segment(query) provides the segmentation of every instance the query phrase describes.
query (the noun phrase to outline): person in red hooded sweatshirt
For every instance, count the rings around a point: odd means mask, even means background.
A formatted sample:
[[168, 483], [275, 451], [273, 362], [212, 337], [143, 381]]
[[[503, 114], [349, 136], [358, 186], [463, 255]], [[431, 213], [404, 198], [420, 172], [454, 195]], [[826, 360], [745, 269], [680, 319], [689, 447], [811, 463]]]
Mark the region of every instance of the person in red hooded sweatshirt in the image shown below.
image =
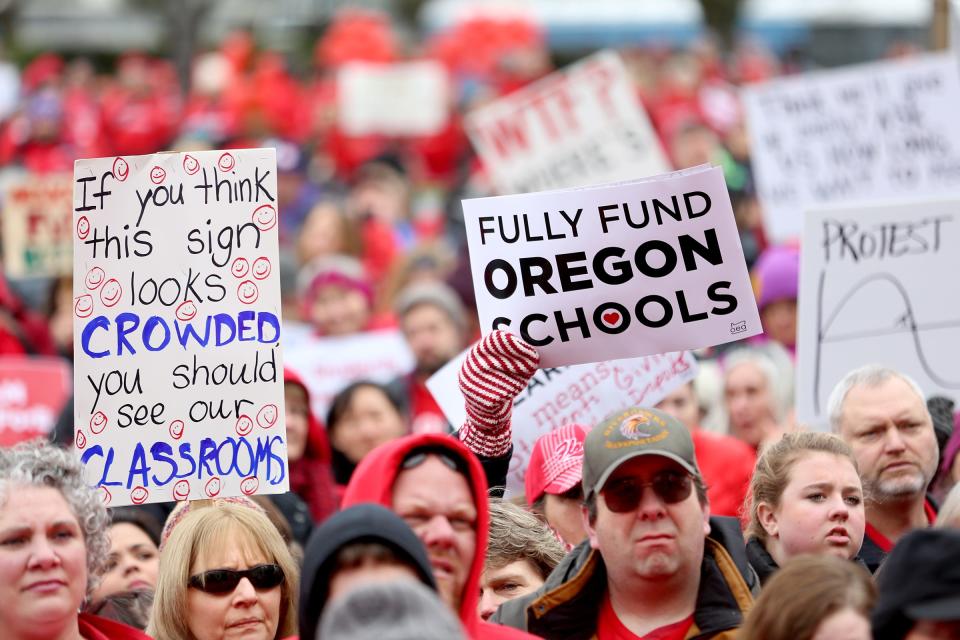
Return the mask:
[[332, 455], [326, 432], [311, 410], [309, 392], [300, 377], [290, 369], [284, 369], [285, 419], [287, 435], [287, 449], [289, 469], [290, 490], [299, 496], [306, 504], [315, 523], [320, 524], [336, 511], [338, 498], [331, 467]]
[[[460, 432], [460, 440], [440, 434], [414, 434], [384, 444], [367, 455], [354, 472], [343, 498], [343, 508], [366, 502], [378, 503], [390, 508], [408, 523], [426, 547], [441, 597], [458, 615], [467, 634], [477, 640], [507, 640], [535, 637], [518, 630], [485, 622], [478, 615], [480, 577], [484, 567], [488, 532], [488, 476], [496, 482], [504, 480], [512, 449], [510, 442], [510, 415], [514, 390], [523, 387], [535, 371], [538, 359], [534, 349], [514, 336], [497, 331], [488, 335], [472, 349], [461, 372], [461, 387], [465, 392], [468, 417]], [[495, 393], [479, 398], [475, 387], [500, 386]]]

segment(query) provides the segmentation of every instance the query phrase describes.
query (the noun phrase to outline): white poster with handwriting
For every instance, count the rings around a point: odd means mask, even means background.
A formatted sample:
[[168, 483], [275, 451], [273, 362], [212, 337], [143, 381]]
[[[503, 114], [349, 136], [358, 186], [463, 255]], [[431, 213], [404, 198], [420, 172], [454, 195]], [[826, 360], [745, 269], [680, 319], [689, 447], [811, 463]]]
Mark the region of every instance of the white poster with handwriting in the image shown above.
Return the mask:
[[803, 213], [809, 209], [850, 203], [865, 199], [949, 196], [960, 193], [960, 127], [955, 126], [960, 108], [960, 61], [953, 52], [918, 56], [781, 78], [743, 88], [742, 93], [751, 141], [752, 161], [768, 233], [777, 241], [799, 236], [803, 228]]
[[[577, 423], [592, 428], [611, 413], [632, 406], [652, 406], [681, 385], [696, 378], [697, 360], [688, 352], [672, 353], [570, 366], [549, 367], [538, 370], [524, 391], [514, 401], [512, 420], [514, 450], [508, 474], [508, 490], [512, 493], [523, 491], [525, 471], [533, 445], [539, 437], [563, 425]], [[465, 350], [430, 378], [426, 384], [450, 423], [459, 429], [466, 417], [464, 398], [458, 386], [458, 373], [469, 350]]]
[[818, 210], [807, 214], [802, 246], [800, 287], [796, 408], [799, 422], [827, 430], [827, 401], [834, 386], [849, 371], [865, 364], [880, 364], [894, 368], [914, 378], [927, 395], [942, 394], [960, 401], [960, 297], [954, 295], [956, 274], [960, 273], [960, 201], [920, 201]]
[[693, 349], [724, 343], [758, 334], [762, 330], [722, 170], [706, 166], [642, 180], [586, 188], [465, 200], [463, 204], [481, 332], [500, 329], [515, 333], [540, 351], [542, 366], [550, 367]]
[[99, 487], [103, 501], [111, 506], [288, 491], [288, 482], [282, 370], [277, 224], [276, 154], [274, 149], [247, 149], [77, 160], [74, 175], [74, 268], [75, 440], [90, 484]]
[[501, 193], [509, 194], [586, 185], [649, 176], [669, 170], [670, 166], [639, 99], [635, 86], [618, 54], [612, 51], [602, 51], [468, 114], [465, 123], [466, 131]]

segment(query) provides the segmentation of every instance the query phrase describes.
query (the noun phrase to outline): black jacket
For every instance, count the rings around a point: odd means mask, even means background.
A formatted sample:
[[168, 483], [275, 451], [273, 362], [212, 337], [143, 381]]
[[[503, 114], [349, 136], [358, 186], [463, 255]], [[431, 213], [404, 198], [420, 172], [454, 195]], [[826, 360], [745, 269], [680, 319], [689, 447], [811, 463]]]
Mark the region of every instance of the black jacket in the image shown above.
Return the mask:
[[[534, 593], [503, 603], [490, 621], [521, 629], [550, 640], [588, 640], [596, 634], [598, 616], [607, 588], [606, 570], [601, 555], [585, 541], [579, 545], [556, 567], [542, 587]], [[706, 538], [699, 590], [694, 615], [693, 639], [723, 637], [724, 632], [738, 628], [760, 584], [747, 560], [738, 521], [734, 518], [712, 517], [711, 522], [711, 535]]]
[[333, 573], [338, 552], [349, 544], [365, 542], [375, 542], [387, 546], [406, 564], [415, 570], [423, 583], [435, 590], [436, 586], [428, 556], [422, 544], [416, 535], [400, 517], [381, 505], [365, 503], [351, 507], [332, 516], [322, 525], [314, 530], [305, 549], [305, 557], [301, 577], [299, 624], [300, 640], [315, 640], [317, 625], [327, 600], [329, 583]]

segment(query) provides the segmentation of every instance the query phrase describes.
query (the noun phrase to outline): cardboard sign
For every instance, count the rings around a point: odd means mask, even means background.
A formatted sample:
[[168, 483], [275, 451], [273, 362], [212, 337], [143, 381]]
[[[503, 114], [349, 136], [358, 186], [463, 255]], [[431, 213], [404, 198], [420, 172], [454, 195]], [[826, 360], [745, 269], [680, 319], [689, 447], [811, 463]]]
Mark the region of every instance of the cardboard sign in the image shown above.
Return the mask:
[[960, 64], [953, 53], [919, 56], [785, 78], [747, 87], [742, 92], [751, 139], [752, 160], [768, 233], [778, 242], [801, 234], [803, 213], [812, 208], [850, 203], [863, 199], [943, 196], [960, 192], [960, 128], [956, 127], [956, 115], [960, 107]]
[[112, 505], [286, 492], [288, 484], [282, 372], [277, 223], [276, 153], [271, 148], [79, 160], [74, 167], [75, 440], [91, 484], [99, 487], [105, 502]]
[[463, 200], [473, 278], [482, 333], [500, 328], [517, 334], [540, 351], [542, 366], [549, 367], [693, 349], [753, 336], [762, 330], [721, 169], [702, 167], [646, 180], [582, 189]]
[[849, 370], [871, 363], [892, 367], [914, 378], [927, 395], [942, 394], [960, 401], [960, 298], [953, 294], [955, 274], [960, 273], [960, 200], [948, 201], [916, 201], [893, 204], [817, 211], [807, 214], [801, 261], [796, 408], [799, 422], [824, 429], [828, 428], [827, 401], [834, 386]]
[[358, 136], [376, 134], [392, 136], [427, 136], [437, 134], [447, 125], [451, 100], [449, 82], [446, 71], [440, 63], [433, 61], [419, 61], [393, 64], [381, 64], [358, 62], [343, 65], [337, 75], [337, 117], [340, 126], [347, 135]]
[[11, 184], [5, 191], [3, 201], [3, 246], [4, 266], [7, 276], [13, 278], [69, 275], [72, 268], [72, 191], [71, 176], [67, 174], [55, 174], [44, 176], [28, 176]]
[[40, 437], [48, 437], [71, 391], [70, 365], [60, 358], [30, 357], [2, 357], [0, 361], [0, 447], [10, 446], [19, 442]]
[[[522, 492], [525, 472], [533, 445], [540, 436], [566, 424], [579, 423], [591, 428], [613, 412], [632, 406], [652, 406], [682, 384], [694, 379], [698, 369], [696, 359], [687, 351], [637, 358], [561, 367], [550, 367], [538, 370], [525, 391], [514, 400], [512, 422], [514, 451], [508, 475], [508, 492]], [[429, 379], [426, 384], [451, 424], [459, 428], [466, 418], [464, 399], [458, 384], [458, 373], [469, 350], [465, 350]]]
[[287, 366], [299, 375], [310, 392], [311, 409], [316, 417], [326, 420], [326, 415], [334, 396], [350, 383], [360, 379], [386, 383], [412, 370], [415, 363], [413, 356], [401, 333], [395, 330], [384, 330], [337, 338], [307, 337], [302, 336], [294, 348], [285, 347], [284, 360]]
[[602, 51], [490, 104], [469, 113], [465, 122], [467, 132], [501, 193], [510, 194], [587, 185], [652, 175], [669, 170], [670, 166], [638, 98], [635, 86], [618, 55], [611, 51]]

